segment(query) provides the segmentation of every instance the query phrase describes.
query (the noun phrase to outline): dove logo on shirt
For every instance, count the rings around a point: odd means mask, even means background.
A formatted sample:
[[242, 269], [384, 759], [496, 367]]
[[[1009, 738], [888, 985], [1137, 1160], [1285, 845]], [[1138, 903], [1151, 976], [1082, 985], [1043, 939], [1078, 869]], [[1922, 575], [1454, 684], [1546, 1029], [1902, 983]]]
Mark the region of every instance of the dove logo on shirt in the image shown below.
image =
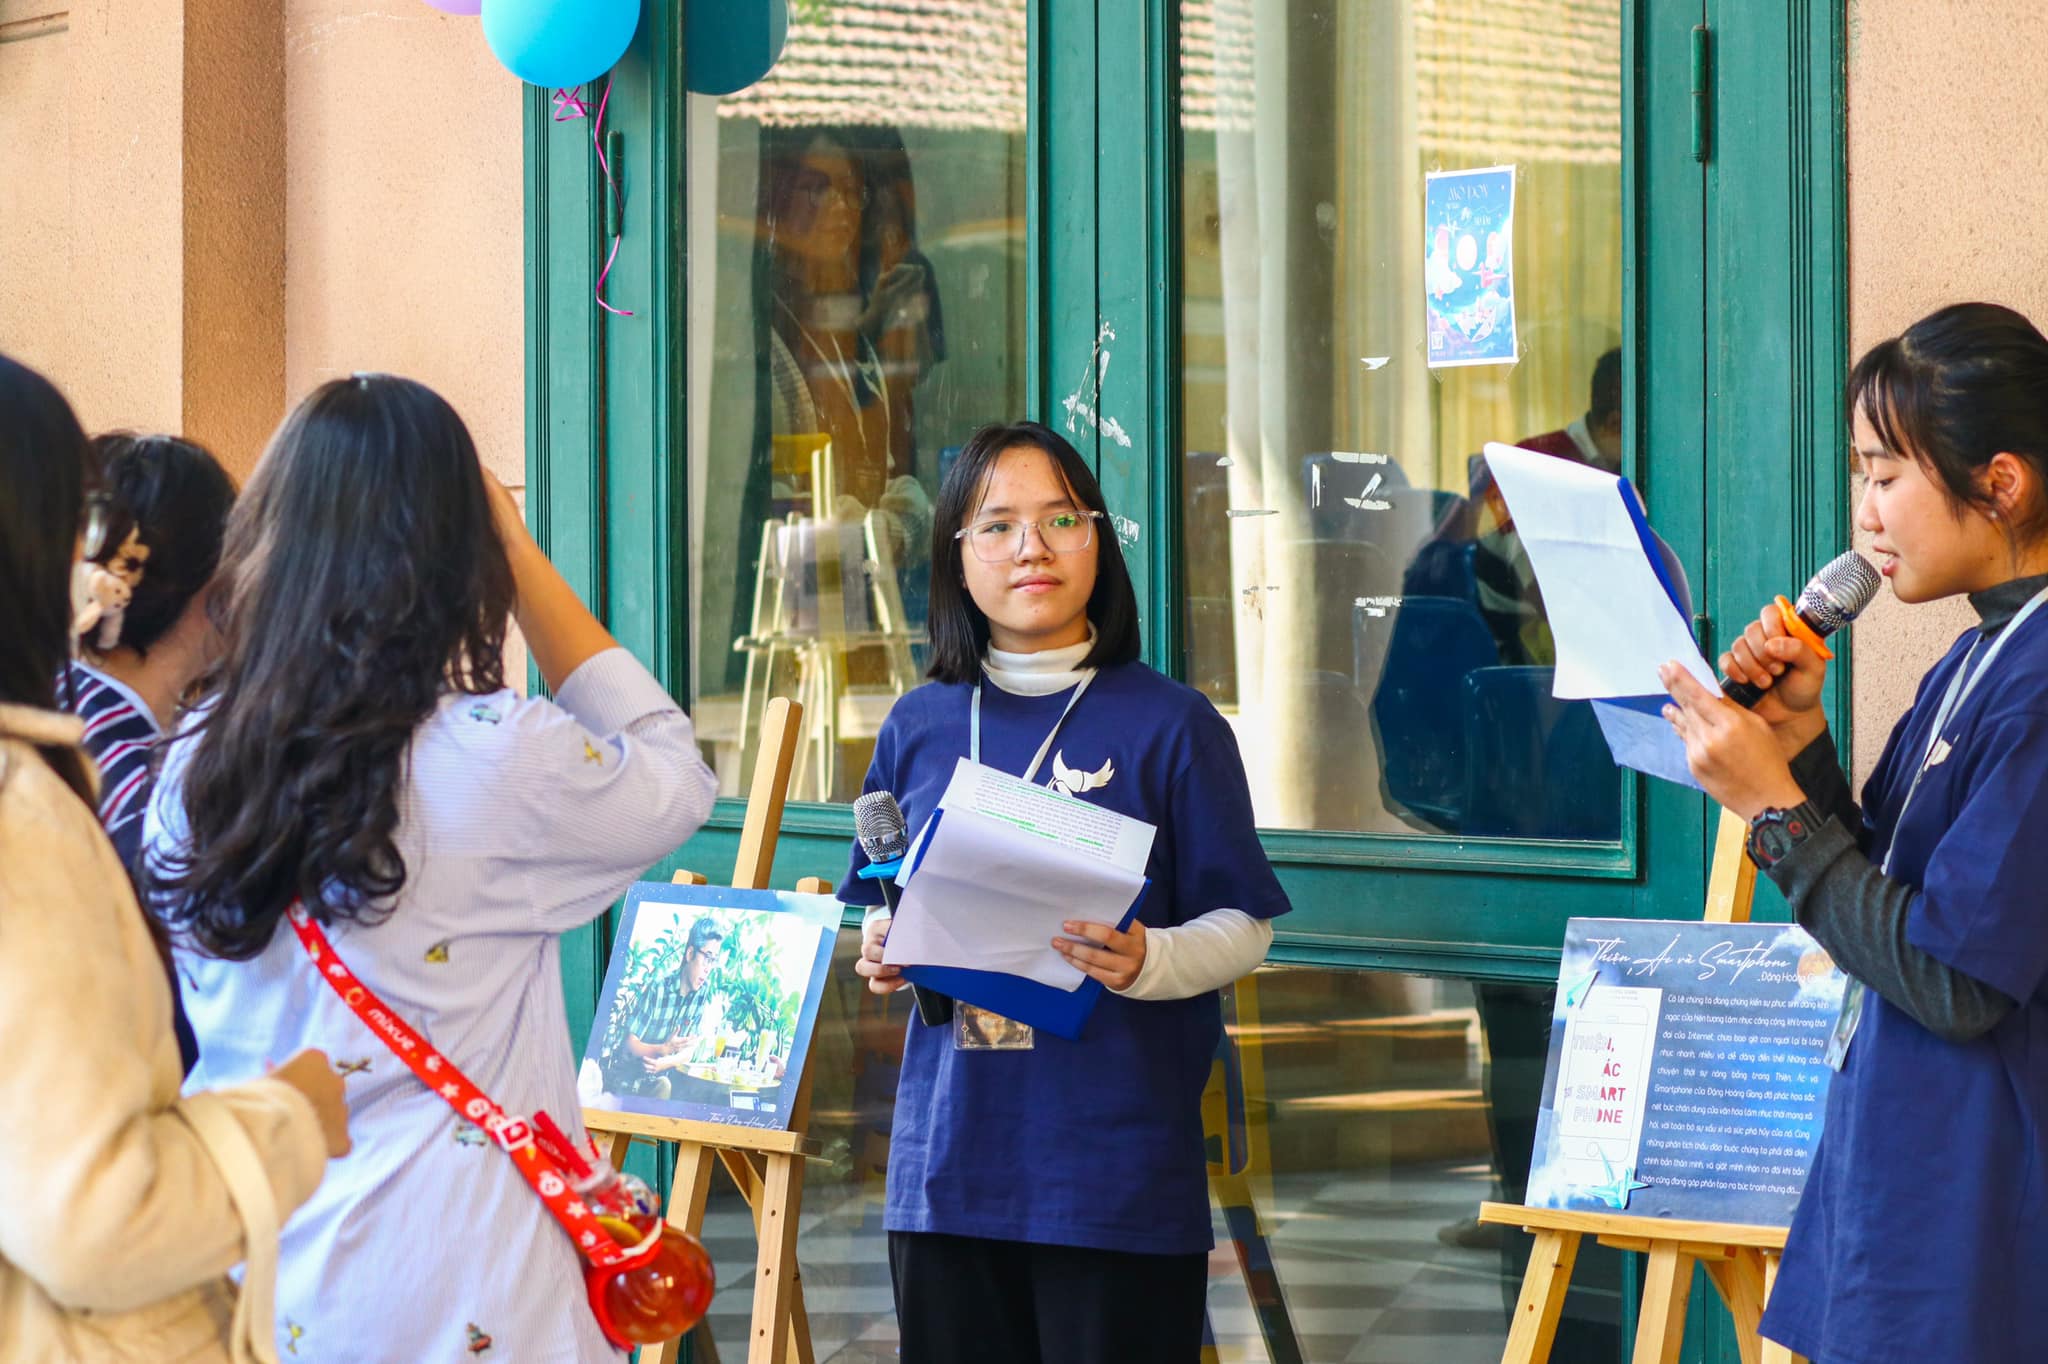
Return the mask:
[[1051, 788], [1071, 797], [1078, 797], [1088, 791], [1104, 787], [1113, 779], [1115, 772], [1113, 761], [1107, 760], [1094, 772], [1078, 771], [1064, 764], [1063, 751], [1054, 753]]

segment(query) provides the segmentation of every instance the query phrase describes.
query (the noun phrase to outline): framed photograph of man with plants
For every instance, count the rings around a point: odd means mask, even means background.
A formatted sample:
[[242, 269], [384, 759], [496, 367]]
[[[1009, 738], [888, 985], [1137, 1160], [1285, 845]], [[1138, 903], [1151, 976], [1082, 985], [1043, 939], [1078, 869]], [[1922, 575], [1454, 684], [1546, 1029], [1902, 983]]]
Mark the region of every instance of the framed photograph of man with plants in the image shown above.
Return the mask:
[[579, 1076], [579, 1094], [585, 1107], [766, 1128], [786, 1128], [809, 1046], [842, 908], [825, 895], [646, 882], [629, 890]]

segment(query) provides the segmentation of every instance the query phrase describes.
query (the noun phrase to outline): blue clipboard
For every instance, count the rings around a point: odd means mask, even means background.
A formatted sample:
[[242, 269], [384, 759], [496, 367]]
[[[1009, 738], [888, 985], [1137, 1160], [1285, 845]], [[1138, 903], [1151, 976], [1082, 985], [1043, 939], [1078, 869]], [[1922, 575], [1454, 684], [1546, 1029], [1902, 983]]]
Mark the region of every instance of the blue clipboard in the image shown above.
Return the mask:
[[[1105, 986], [1091, 976], [1070, 992], [1010, 973], [941, 966], [905, 966], [901, 974], [912, 983], [1069, 1040], [1077, 1042]], [[1115, 928], [1126, 932], [1148, 896], [1151, 884], [1148, 878]], [[916, 850], [919, 863], [945, 811], [936, 811]], [[917, 863], [913, 861], [906, 881], [916, 874]]]
[[[1688, 591], [1683, 588], [1681, 572], [1675, 553], [1649, 525], [1640, 494], [1625, 476], [1618, 479], [1618, 490], [1646, 558], [1667, 595], [1682, 616], [1690, 620], [1694, 615]], [[1667, 698], [1658, 697], [1660, 705]]]

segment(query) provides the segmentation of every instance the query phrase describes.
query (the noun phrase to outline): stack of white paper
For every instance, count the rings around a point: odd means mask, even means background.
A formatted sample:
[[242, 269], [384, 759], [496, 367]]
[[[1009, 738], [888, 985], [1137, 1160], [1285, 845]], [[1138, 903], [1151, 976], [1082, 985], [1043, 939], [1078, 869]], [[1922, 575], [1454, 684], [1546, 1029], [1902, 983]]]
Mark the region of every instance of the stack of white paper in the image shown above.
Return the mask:
[[1069, 920], [1117, 924], [1140, 892], [1156, 828], [962, 758], [933, 819], [920, 834], [901, 878], [905, 888], [892, 923], [883, 958], [886, 964], [952, 966], [1014, 974], [1064, 990], [1076, 989], [1086, 978], [1050, 945]]

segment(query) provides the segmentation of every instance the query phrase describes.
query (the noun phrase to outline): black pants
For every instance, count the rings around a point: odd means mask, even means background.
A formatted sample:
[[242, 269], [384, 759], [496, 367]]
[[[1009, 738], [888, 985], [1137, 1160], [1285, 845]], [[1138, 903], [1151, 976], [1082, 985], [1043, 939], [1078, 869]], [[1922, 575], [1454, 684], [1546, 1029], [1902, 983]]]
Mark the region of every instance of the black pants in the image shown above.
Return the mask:
[[1202, 1351], [1208, 1256], [1139, 1254], [934, 1234], [891, 1232], [888, 1241], [903, 1364], [1196, 1364]]

